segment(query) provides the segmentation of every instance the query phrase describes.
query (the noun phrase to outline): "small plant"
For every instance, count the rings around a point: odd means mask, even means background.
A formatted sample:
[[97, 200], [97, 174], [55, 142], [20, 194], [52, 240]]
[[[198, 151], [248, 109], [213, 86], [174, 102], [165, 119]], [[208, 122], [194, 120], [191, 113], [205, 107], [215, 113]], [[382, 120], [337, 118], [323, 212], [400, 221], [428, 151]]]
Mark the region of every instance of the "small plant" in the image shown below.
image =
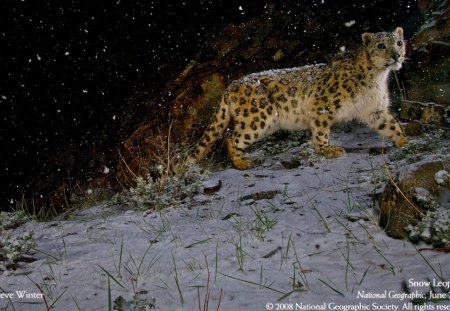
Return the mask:
[[261, 210], [259, 210], [255, 208], [251, 208], [254, 213], [256, 217], [253, 228], [251, 229], [255, 231], [257, 237], [262, 241], [264, 241], [264, 234], [274, 228], [278, 222], [279, 221], [275, 218], [270, 218]]
[[33, 232], [29, 232], [21, 236], [15, 237], [11, 237], [8, 232], [4, 232], [0, 230], [1, 235], [0, 240], [0, 271], [4, 270], [15, 269], [18, 267], [18, 263], [23, 257], [23, 255], [29, 253], [32, 249], [34, 245], [34, 236]]
[[307, 141], [301, 145], [301, 149], [297, 155], [297, 159], [301, 161], [303, 165], [312, 165], [313, 163], [317, 163], [323, 156], [318, 155], [314, 149], [313, 145], [311, 141]]
[[124, 264], [124, 268], [126, 272], [126, 277], [130, 282], [132, 286], [134, 294], [137, 294], [141, 280], [157, 262], [161, 256], [157, 256], [153, 257], [151, 261], [146, 265], [144, 265], [144, 261], [152, 245], [150, 242], [148, 247], [141, 258], [140, 261], [136, 261], [133, 256], [129, 253], [129, 262]]
[[321, 213], [313, 202], [312, 200], [311, 203], [311, 204], [313, 208], [316, 212], [318, 216], [323, 224], [327, 232], [331, 232], [331, 230], [327, 223], [325, 219], [322, 215]]
[[[197, 287], [197, 295], [199, 310], [202, 311], [208, 311], [209, 309], [209, 304], [211, 293], [210, 285], [211, 281], [211, 273], [210, 273], [208, 261], [206, 256], [204, 253], [205, 260], [205, 264], [207, 272], [207, 278], [206, 291], [204, 296], [203, 303], [201, 302], [200, 295], [200, 287]], [[217, 305], [216, 310], [218, 311], [220, 308], [220, 306], [222, 298], [222, 294], [223, 292], [221, 288], [220, 291]]]
[[135, 182], [135, 186], [130, 188], [121, 198], [139, 208], [159, 210], [172, 205], [181, 203], [190, 198], [202, 189], [202, 182], [207, 177], [207, 172], [194, 163], [188, 160], [189, 149], [187, 145], [182, 143], [174, 143], [172, 136], [172, 127], [173, 123], [171, 123], [167, 132], [160, 131], [159, 139], [155, 139], [153, 143], [155, 148], [151, 151], [150, 163], [144, 165], [140, 171], [147, 172], [145, 176], [138, 176], [129, 168], [125, 160], [122, 158], [128, 170]]
[[184, 296], [183, 296], [180, 284], [179, 274], [176, 263], [175, 257], [172, 251], [172, 256], [174, 267], [174, 279], [178, 292], [180, 299], [181, 305], [185, 304], [184, 303]]
[[424, 219], [414, 226], [410, 225], [404, 229], [408, 232], [410, 240], [415, 241], [421, 240], [436, 246], [441, 247], [446, 247], [450, 246], [450, 212], [448, 209], [440, 207], [432, 211], [428, 211]]
[[152, 167], [152, 173], [144, 177], [136, 177], [136, 186], [130, 189], [127, 198], [129, 202], [138, 207], [146, 209], [151, 208], [158, 210], [175, 204], [179, 204], [190, 198], [201, 191], [202, 187], [202, 183], [205, 179], [207, 175], [199, 166], [194, 163], [186, 162], [175, 166], [173, 171], [169, 174], [161, 164]]
[[410, 163], [419, 162], [426, 154], [434, 154], [443, 160], [448, 160], [448, 146], [445, 146], [442, 142], [445, 136], [445, 132], [442, 130], [436, 130], [429, 133], [425, 133], [421, 136], [417, 138], [411, 139], [407, 145], [401, 149], [396, 149], [392, 151], [390, 155], [390, 159], [395, 161], [400, 160], [406, 159]]
[[36, 206], [34, 199], [30, 202], [26, 200], [25, 195], [22, 195], [21, 200], [15, 200], [15, 206], [14, 210], [19, 217], [26, 217], [28, 220], [33, 219], [39, 221], [46, 221], [51, 219], [57, 215], [55, 208], [49, 208], [44, 205], [40, 207]]
[[411, 241], [415, 242], [420, 241], [424, 241], [438, 247], [442, 247], [446, 248], [450, 246], [450, 210], [440, 205], [434, 196], [430, 192], [423, 188], [417, 187], [414, 191], [414, 200], [417, 205], [421, 207], [421, 209], [427, 211], [426, 215], [422, 218], [420, 222], [415, 225], [410, 225], [405, 228], [405, 230], [408, 234]]
[[20, 210], [16, 210], [15, 212], [0, 212], [0, 231], [16, 228], [23, 224], [29, 220], [31, 220], [31, 217], [27, 215], [24, 211]]
[[241, 235], [240, 237], [239, 235], [239, 239], [235, 239], [232, 243], [235, 247], [236, 253], [237, 262], [239, 267], [238, 271], [244, 271], [244, 260], [246, 253], [243, 248], [242, 239]]
[[[309, 285], [306, 273], [311, 271], [310, 270], [304, 269], [300, 261], [294, 242], [291, 239], [289, 240], [292, 246], [293, 252], [294, 250], [295, 259], [296, 259], [293, 264], [294, 269], [293, 280], [292, 278], [293, 286], [293, 290], [296, 288], [302, 288], [304, 287], [309, 288]], [[300, 280], [296, 281], [295, 272], [295, 268], [297, 264], [298, 266], [298, 275], [300, 278]]]
[[[150, 243], [138, 262], [130, 253], [127, 262], [122, 263], [123, 249], [123, 240], [122, 238], [119, 254], [118, 263], [113, 259], [114, 268], [117, 275], [115, 276], [110, 272], [101, 266], [97, 266], [107, 275], [108, 281], [108, 302], [109, 310], [116, 310], [120, 311], [133, 310], [155, 309], [155, 300], [147, 290], [140, 288], [141, 281], [147, 274], [153, 266], [157, 263], [161, 256], [155, 255], [146, 265], [144, 262], [153, 243]], [[121, 281], [123, 279], [128, 280], [132, 286], [133, 298], [128, 300], [121, 296], [116, 297], [112, 302], [111, 288], [110, 284], [111, 280], [122, 288], [127, 289]], [[121, 272], [123, 266], [124, 272]]]
[[378, 167], [377, 168], [370, 157], [369, 160], [372, 174], [371, 179], [372, 189], [372, 196], [371, 207], [377, 206], [375, 205], [378, 204], [377, 197], [383, 190], [386, 184], [389, 180], [389, 178], [385, 171], [381, 170]]
[[[122, 296], [118, 296], [113, 302], [113, 307], [109, 308], [109, 310], [121, 311], [142, 310], [147, 310], [156, 309], [155, 303], [157, 299], [150, 297], [150, 293], [146, 290], [141, 290], [134, 294], [131, 300], [127, 300]], [[112, 303], [108, 295], [108, 304], [112, 306]], [[108, 292], [110, 294], [110, 287]]]
[[32, 218], [22, 210], [18, 210], [15, 212], [0, 212], [0, 271], [3, 270], [15, 269], [18, 267], [18, 263], [23, 257], [23, 255], [29, 253], [32, 249], [34, 245], [33, 232], [27, 232], [20, 236], [14, 237], [10, 235], [11, 230], [18, 227]]
[[283, 152], [295, 147], [298, 147], [310, 139], [309, 138], [307, 131], [293, 131], [291, 132], [281, 131], [273, 136], [264, 139], [260, 144], [255, 144], [255, 148], [262, 149], [264, 156], [272, 156]]

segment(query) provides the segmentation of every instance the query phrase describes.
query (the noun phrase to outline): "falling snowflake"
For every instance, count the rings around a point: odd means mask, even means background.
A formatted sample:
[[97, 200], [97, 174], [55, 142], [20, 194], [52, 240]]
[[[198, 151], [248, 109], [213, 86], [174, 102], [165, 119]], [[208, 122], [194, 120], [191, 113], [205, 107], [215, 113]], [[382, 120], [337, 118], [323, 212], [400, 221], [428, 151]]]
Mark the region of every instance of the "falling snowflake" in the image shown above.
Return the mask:
[[345, 23], [346, 28], [347, 27], [353, 27], [351, 26], [355, 25], [356, 21], [354, 20], [352, 20]]

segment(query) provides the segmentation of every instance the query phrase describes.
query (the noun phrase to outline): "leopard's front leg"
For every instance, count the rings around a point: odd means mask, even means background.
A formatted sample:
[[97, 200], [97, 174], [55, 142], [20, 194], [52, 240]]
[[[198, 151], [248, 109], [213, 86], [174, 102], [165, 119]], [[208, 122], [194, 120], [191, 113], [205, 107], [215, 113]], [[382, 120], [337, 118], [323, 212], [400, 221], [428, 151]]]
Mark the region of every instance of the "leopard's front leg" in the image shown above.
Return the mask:
[[405, 145], [408, 141], [408, 140], [403, 130], [398, 122], [394, 118], [387, 110], [377, 110], [369, 115], [369, 119], [368, 122], [365, 122], [368, 126], [378, 132], [379, 134], [388, 138], [393, 142], [396, 147], [401, 147]]
[[316, 152], [317, 153], [325, 156], [328, 158], [336, 158], [341, 156], [344, 154], [344, 150], [342, 147], [329, 145], [329, 136], [331, 128], [331, 124], [329, 120], [324, 118], [316, 118], [311, 125], [312, 136], [312, 140], [313, 146]]

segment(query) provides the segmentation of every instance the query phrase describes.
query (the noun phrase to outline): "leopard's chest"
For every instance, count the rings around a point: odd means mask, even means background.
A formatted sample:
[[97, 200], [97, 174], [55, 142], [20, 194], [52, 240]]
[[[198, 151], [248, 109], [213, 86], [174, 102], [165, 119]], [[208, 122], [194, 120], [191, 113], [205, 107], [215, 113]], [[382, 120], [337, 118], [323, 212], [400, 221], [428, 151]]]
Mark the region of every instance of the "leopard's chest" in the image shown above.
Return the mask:
[[366, 87], [358, 89], [353, 96], [343, 97], [341, 101], [342, 103], [340, 109], [335, 111], [335, 118], [337, 122], [344, 122], [356, 119], [366, 119], [366, 116], [377, 110], [384, 110], [389, 104], [387, 88], [380, 88], [377, 84], [375, 88], [373, 85], [370, 87]]

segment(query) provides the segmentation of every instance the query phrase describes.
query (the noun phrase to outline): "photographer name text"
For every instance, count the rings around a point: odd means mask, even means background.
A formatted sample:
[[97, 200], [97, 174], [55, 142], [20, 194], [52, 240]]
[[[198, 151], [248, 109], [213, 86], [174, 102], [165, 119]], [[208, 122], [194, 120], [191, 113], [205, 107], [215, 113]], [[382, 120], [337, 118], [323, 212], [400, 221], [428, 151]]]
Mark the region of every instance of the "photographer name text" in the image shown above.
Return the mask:
[[17, 299], [15, 298], [22, 299], [43, 299], [43, 295], [44, 296], [42, 293], [23, 291], [18, 290], [14, 292], [4, 293], [0, 293], [0, 299]]

